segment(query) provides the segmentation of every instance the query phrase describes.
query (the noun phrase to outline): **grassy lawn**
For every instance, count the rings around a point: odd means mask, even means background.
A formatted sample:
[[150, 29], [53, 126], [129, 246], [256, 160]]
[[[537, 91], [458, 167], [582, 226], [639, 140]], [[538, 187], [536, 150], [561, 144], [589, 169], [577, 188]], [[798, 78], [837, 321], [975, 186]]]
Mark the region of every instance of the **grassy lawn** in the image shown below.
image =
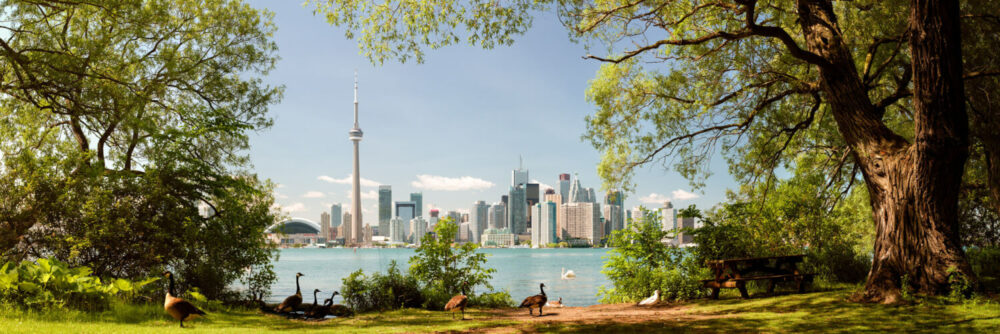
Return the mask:
[[210, 332], [214, 333], [279, 332], [289, 331], [315, 333], [376, 333], [461, 331], [490, 328], [500, 332], [627, 332], [679, 331], [700, 332], [915, 332], [1000, 332], [1000, 304], [993, 302], [949, 304], [939, 299], [929, 299], [910, 305], [892, 306], [846, 302], [851, 290], [830, 291], [743, 300], [732, 298], [717, 300], [702, 300], [686, 304], [668, 316], [658, 317], [639, 322], [622, 323], [612, 318], [594, 321], [546, 321], [530, 322], [499, 315], [495, 312], [472, 311], [467, 314], [477, 320], [453, 321], [450, 313], [410, 309], [376, 314], [365, 314], [349, 319], [335, 319], [322, 322], [290, 321], [280, 317], [241, 310], [216, 310], [207, 317], [188, 322], [189, 328], [182, 329], [157, 306], [117, 306], [113, 310], [101, 313], [89, 313], [72, 311], [41, 313], [6, 310], [0, 311], [0, 333], [64, 332], [69, 333], [157, 333], [178, 332], [189, 333]]

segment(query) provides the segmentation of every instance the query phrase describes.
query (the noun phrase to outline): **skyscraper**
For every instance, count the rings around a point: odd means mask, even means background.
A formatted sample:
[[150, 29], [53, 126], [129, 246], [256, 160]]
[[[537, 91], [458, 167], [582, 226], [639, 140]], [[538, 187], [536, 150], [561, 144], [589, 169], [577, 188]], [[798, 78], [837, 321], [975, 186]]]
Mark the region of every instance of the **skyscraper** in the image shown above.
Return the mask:
[[402, 219], [404, 232], [403, 234], [404, 238], [410, 235], [411, 232], [409, 226], [408, 222], [415, 217], [416, 210], [416, 206], [414, 202], [408, 201], [397, 201], [395, 205], [396, 212], [395, 217]]
[[615, 189], [607, 192], [605, 199], [605, 205], [603, 209], [603, 214], [606, 222], [604, 234], [608, 236], [614, 231], [620, 230], [624, 228], [625, 214], [623, 204], [624, 196], [620, 190]]
[[488, 228], [497, 229], [501, 229], [506, 228], [506, 209], [505, 205], [501, 202], [497, 202], [490, 206], [488, 212]]
[[536, 204], [533, 208], [536, 225], [532, 229], [532, 248], [543, 247], [550, 243], [554, 243], [557, 241], [556, 234], [556, 225], [557, 213], [559, 206], [554, 202], [550, 201], [547, 201]]
[[359, 144], [363, 137], [363, 133], [359, 126], [358, 117], [358, 101], [357, 94], [358, 88], [357, 73], [355, 73], [354, 98], [354, 126], [349, 132], [349, 138], [353, 143], [353, 163], [352, 212], [356, 213], [352, 216], [351, 233], [352, 239], [344, 239], [352, 241], [348, 243], [363, 244], [362, 220], [361, 216], [362, 210], [360, 190]]
[[593, 203], [579, 202], [563, 204], [561, 208], [564, 212], [567, 228], [567, 236], [571, 239], [583, 240], [589, 244], [598, 245], [603, 238], [603, 228], [601, 227], [600, 214], [597, 204]]
[[[555, 233], [557, 239], [560, 240], [566, 237], [566, 226], [565, 219], [564, 214], [563, 216], [564, 211], [560, 209], [556, 209], [556, 225], [554, 233]], [[549, 201], [557, 203], [557, 208], [561, 208], [560, 203], [564, 202], [561, 195], [557, 194], [546, 194], [544, 200]]]
[[380, 185], [378, 193], [379, 198], [378, 207], [379, 216], [378, 217], [378, 230], [381, 235], [385, 236], [389, 236], [390, 229], [389, 224], [390, 219], [393, 217], [392, 196], [391, 185]]
[[[539, 203], [540, 196], [539, 195], [539, 185], [536, 183], [528, 183], [525, 188], [526, 192], [525, 198], [526, 196], [527, 207], [530, 208], [534, 207], [535, 204]], [[532, 212], [534, 211], [529, 210], [527, 220], [527, 228], [531, 228], [533, 220], [532, 217]]]
[[[346, 224], [341, 226], [341, 230], [344, 232], [340, 234], [342, 235], [338, 235], [338, 239], [343, 237], [345, 245], [352, 242], [352, 228], [351, 224]], [[343, 212], [343, 222], [352, 222], [353, 218], [350, 212]]]
[[511, 186], [515, 186], [527, 184], [529, 179], [529, 175], [528, 170], [523, 170], [523, 161], [519, 159], [519, 165], [518, 169], [512, 171], [512, 181]]
[[[664, 202], [663, 206], [660, 210], [661, 220], [661, 230], [666, 231], [674, 231], [677, 227], [677, 220], [675, 214], [675, 210], [672, 205], [672, 204], [669, 200]], [[662, 240], [664, 241], [675, 242], [674, 237], [677, 234], [673, 233], [669, 237], [668, 235], [669, 240]]]
[[523, 186], [511, 186], [509, 192], [508, 218], [508, 223], [512, 234], [525, 234], [527, 231], [527, 209], [526, 192]]
[[427, 232], [428, 222], [419, 216], [410, 220], [411, 230], [413, 231], [411, 238], [416, 245], [419, 246], [422, 244], [421, 240]]
[[320, 237], [324, 242], [330, 238], [330, 222], [331, 218], [330, 214], [326, 212], [322, 212], [320, 219], [321, 233]]
[[[461, 215], [459, 212], [455, 211], [448, 211], [446, 215], [447, 218], [451, 218], [451, 223], [455, 225], [455, 226], [459, 226], [460, 223], [461, 225]], [[454, 242], [455, 241], [456, 242], [460, 241], [460, 237], [459, 233], [456, 233]], [[460, 232], [457, 229], [456, 232]]]
[[569, 198], [566, 203], [575, 203], [588, 202], [586, 189], [581, 186], [578, 176], [573, 181], [570, 187], [569, 192]]
[[571, 182], [570, 178], [570, 174], [566, 173], [561, 173], [563, 174], [559, 174], [559, 193], [563, 202], [559, 203], [560, 205], [566, 203], [569, 199], [570, 184]]
[[389, 238], [391, 242], [406, 242], [405, 238], [404, 229], [404, 220], [399, 217], [394, 218], [390, 219], [389, 226]]
[[411, 193], [410, 196], [410, 201], [415, 203], [415, 214], [414, 212], [415, 217], [423, 217], [422, 204], [422, 193], [418, 192], [416, 193]]
[[342, 211], [342, 207], [340, 203], [336, 203], [331, 205], [330, 213], [331, 219], [331, 228], [336, 228], [340, 226], [343, 222]]
[[489, 206], [485, 202], [480, 200], [481, 201], [476, 201], [470, 211], [470, 241], [479, 244], [481, 235], [486, 228], [488, 223]]
[[587, 200], [585, 201], [592, 203], [599, 203], [594, 190], [593, 188], [586, 188], [586, 194]]

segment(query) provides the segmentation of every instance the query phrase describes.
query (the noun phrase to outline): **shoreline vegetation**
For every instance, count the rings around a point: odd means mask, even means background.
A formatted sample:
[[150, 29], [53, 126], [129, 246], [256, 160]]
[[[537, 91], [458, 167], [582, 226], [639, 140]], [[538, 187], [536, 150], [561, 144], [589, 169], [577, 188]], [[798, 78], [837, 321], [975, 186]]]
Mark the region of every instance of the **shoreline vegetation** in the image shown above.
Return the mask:
[[6, 333], [62, 332], [81, 333], [159, 333], [172, 332], [197, 333], [280, 332], [292, 330], [302, 333], [378, 333], [463, 331], [497, 333], [523, 332], [694, 331], [727, 332], [807, 332], [811, 331], [838, 332], [873, 331], [995, 332], [1000, 329], [1000, 305], [995, 297], [955, 303], [939, 298], [924, 298], [897, 305], [858, 303], [848, 301], [857, 289], [841, 285], [836, 289], [809, 293], [771, 296], [756, 296], [748, 300], [739, 299], [735, 294], [724, 295], [720, 300], [701, 299], [680, 303], [664, 303], [651, 307], [639, 307], [632, 303], [604, 304], [585, 307], [550, 308], [543, 317], [528, 316], [524, 309], [504, 308], [472, 308], [467, 311], [468, 321], [452, 319], [450, 312], [409, 308], [392, 311], [363, 313], [351, 318], [316, 321], [291, 320], [249, 309], [220, 307], [182, 329], [155, 303], [136, 305], [117, 303], [105, 312], [60, 311], [50, 312], [27, 311], [8, 308], [0, 309], [0, 320]]

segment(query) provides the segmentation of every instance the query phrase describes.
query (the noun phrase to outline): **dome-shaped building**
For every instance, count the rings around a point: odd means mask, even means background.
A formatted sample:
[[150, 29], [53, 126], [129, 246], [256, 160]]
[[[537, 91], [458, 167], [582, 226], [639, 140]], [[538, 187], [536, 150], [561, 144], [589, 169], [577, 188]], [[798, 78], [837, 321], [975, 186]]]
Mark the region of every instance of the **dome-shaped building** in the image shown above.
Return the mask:
[[325, 244], [326, 240], [321, 234], [321, 228], [319, 224], [310, 220], [303, 218], [292, 218], [273, 225], [266, 231], [268, 239], [276, 243], [281, 247], [293, 247], [297, 245], [304, 245]]

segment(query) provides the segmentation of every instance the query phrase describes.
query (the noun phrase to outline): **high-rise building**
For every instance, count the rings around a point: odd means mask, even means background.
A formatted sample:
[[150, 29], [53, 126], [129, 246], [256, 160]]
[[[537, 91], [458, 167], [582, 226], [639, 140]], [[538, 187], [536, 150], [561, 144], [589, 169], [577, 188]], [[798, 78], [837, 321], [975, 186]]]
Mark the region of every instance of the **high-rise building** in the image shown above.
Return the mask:
[[536, 218], [536, 223], [531, 231], [533, 248], [543, 247], [548, 244], [557, 242], [556, 233], [556, 226], [557, 212], [559, 207], [555, 202], [549, 201], [536, 204], [532, 209], [534, 212], [533, 216]]
[[624, 196], [620, 190], [615, 189], [615, 190], [608, 191], [605, 197], [605, 205], [602, 209], [605, 220], [605, 236], [610, 236], [612, 232], [623, 229], [624, 227], [625, 216], [623, 204]]
[[433, 218], [439, 218], [439, 210], [437, 209], [431, 209], [430, 212], [430, 217]]
[[[528, 183], [526, 187], [526, 199], [528, 208], [532, 208], [535, 204], [539, 203], [540, 196], [539, 195], [539, 185], [536, 183]], [[532, 211], [528, 210], [527, 227], [530, 228], [533, 226]]]
[[505, 205], [501, 202], [497, 202], [490, 206], [488, 212], [488, 228], [495, 229], [501, 229], [505, 228], [507, 224], [505, 220], [506, 216], [506, 209]]
[[523, 186], [518, 185], [510, 187], [509, 194], [509, 203], [507, 207], [508, 211], [508, 222], [511, 232], [515, 234], [523, 234], [527, 232], [527, 209], [526, 192]]
[[459, 225], [459, 242], [468, 242], [472, 239], [470, 239], [471, 224], [468, 222], [464, 222]]
[[[338, 238], [343, 238], [345, 245], [352, 243], [352, 229], [350, 224], [344, 224], [340, 227], [342, 227], [342, 231], [340, 231]], [[343, 222], [351, 222], [353, 221], [351, 212], [343, 212]]]
[[470, 229], [471, 237], [470, 241], [479, 244], [482, 232], [486, 229], [488, 222], [488, 215], [490, 206], [483, 201], [476, 201], [470, 211]]
[[351, 222], [351, 234], [352, 239], [345, 239], [345, 243], [359, 244], [363, 244], [362, 209], [361, 201], [360, 182], [359, 151], [359, 143], [362, 139], [363, 133], [359, 126], [358, 115], [358, 88], [357, 73], [355, 73], [354, 98], [354, 126], [349, 132], [349, 138], [353, 143], [353, 149], [352, 200], [352, 212], [354, 212], [353, 220]]
[[587, 188], [586, 190], [587, 198], [587, 202], [594, 203], [599, 203], [594, 190], [593, 188]]
[[[558, 209], [556, 212], [556, 227], [554, 232], [558, 241], [566, 238], [566, 226], [564, 214], [564, 210]], [[546, 194], [544, 200], [549, 201], [556, 203], [557, 207], [561, 208], [561, 205], [558, 204], [563, 202], [562, 196], [558, 194]]]
[[397, 201], [395, 205], [395, 209], [396, 211], [395, 216], [403, 220], [404, 224], [404, 236], [409, 236], [411, 232], [408, 225], [409, 220], [416, 217], [416, 203], [409, 201]]
[[[678, 228], [682, 228], [693, 229], [697, 227], [697, 219], [693, 217], [679, 217], [676, 219]], [[693, 242], [693, 234], [689, 232], [679, 231], [674, 241], [676, 245], [680, 246], [681, 245], [689, 244]]]
[[411, 230], [413, 231], [411, 236], [412, 242], [418, 246], [422, 245], [421, 244], [421, 239], [426, 235], [427, 231], [428, 222], [421, 217], [419, 216], [410, 220]]
[[569, 198], [566, 203], [575, 203], [588, 202], [587, 197], [586, 189], [581, 186], [580, 182], [578, 177], [573, 180], [573, 181], [570, 187], [569, 192]]
[[484, 231], [483, 235], [481, 237], [482, 243], [480, 245], [485, 246], [512, 247], [516, 245], [517, 235], [513, 234], [507, 229], [492, 229], [492, 228]]
[[320, 237], [323, 243], [330, 238], [330, 214], [322, 211], [320, 219], [320, 225], [321, 229], [320, 233]]
[[529, 175], [528, 170], [523, 169], [523, 161], [520, 162], [518, 169], [512, 171], [512, 179], [511, 186], [524, 185], [528, 183], [529, 179]]
[[569, 239], [581, 240], [592, 245], [598, 245], [603, 238], [603, 229], [601, 225], [600, 214], [598, 207], [595, 203], [577, 202], [575, 203], [568, 203], [561, 206], [566, 220], [567, 232]]
[[404, 233], [404, 220], [399, 217], [394, 218], [390, 219], [389, 228], [389, 236], [390, 242], [397, 242], [406, 243], [406, 237]]
[[388, 236], [388, 232], [390, 231], [389, 222], [393, 216], [392, 214], [393, 210], [392, 203], [392, 193], [390, 185], [380, 185], [378, 192], [379, 201], [378, 204], [379, 219], [378, 224], [380, 233], [384, 236]]
[[677, 230], [677, 222], [675, 209], [673, 208], [672, 204], [669, 200], [664, 202], [663, 206], [660, 210], [661, 222], [661, 230], [670, 232], [672, 233], [668, 236], [669, 240], [662, 240], [665, 242], [674, 242], [676, 239], [676, 235], [673, 231]]
[[565, 204], [569, 199], [570, 183], [571, 183], [570, 174], [566, 173], [561, 173], [563, 174], [559, 174], [559, 193], [561, 197], [564, 202], [558, 204]]
[[423, 208], [422, 195], [421, 191], [416, 193], [411, 193], [410, 196], [410, 201], [415, 203], [415, 211], [414, 216], [417, 217], [423, 217]]
[[330, 213], [331, 219], [331, 228], [335, 228], [340, 226], [343, 222], [342, 211], [342, 207], [340, 203], [336, 203], [331, 205]]
[[[446, 215], [447, 218], [451, 218], [451, 223], [455, 225], [456, 226], [460, 226], [462, 217], [460, 213], [456, 211], [448, 211]], [[460, 241], [460, 230], [456, 230], [455, 240], [453, 241], [458, 242]]]

